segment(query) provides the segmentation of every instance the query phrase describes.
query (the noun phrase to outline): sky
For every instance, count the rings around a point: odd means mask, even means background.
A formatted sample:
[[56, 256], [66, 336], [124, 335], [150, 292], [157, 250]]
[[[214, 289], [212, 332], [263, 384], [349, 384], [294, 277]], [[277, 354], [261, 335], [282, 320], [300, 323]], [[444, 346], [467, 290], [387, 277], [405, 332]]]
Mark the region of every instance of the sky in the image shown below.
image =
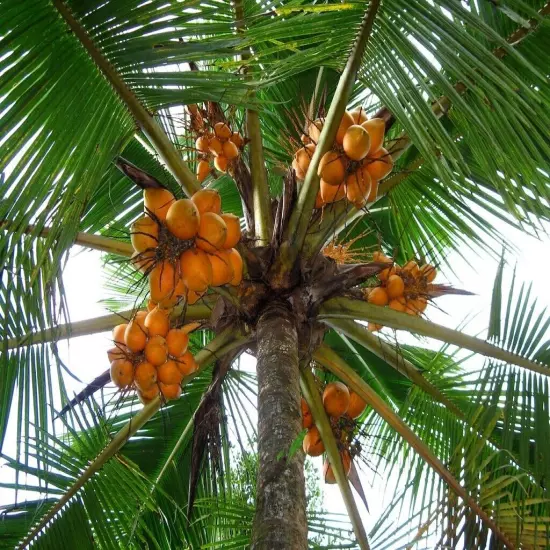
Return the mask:
[[[475, 336], [486, 329], [492, 290], [498, 262], [486, 255], [476, 256], [472, 253], [470, 266], [457, 254], [450, 255], [449, 260], [455, 272], [439, 274], [435, 282], [445, 282], [475, 293], [472, 297], [448, 296], [437, 299], [438, 308], [430, 306], [426, 312], [428, 319], [455, 329], [466, 319], [470, 319], [465, 331]], [[100, 252], [74, 247], [64, 273], [64, 281], [71, 319], [77, 321], [103, 315], [106, 311], [99, 301], [107, 296], [104, 288], [105, 276], [102, 270]], [[517, 254], [507, 256], [508, 264], [505, 280], [509, 281], [514, 266], [518, 282], [533, 282], [533, 295], [538, 296], [538, 304], [541, 308], [550, 305], [550, 295], [545, 270], [540, 269], [540, 259], [548, 253], [550, 242], [547, 238], [539, 241], [500, 224], [500, 229], [506, 240], [517, 247]], [[60, 345], [60, 355], [73, 373], [84, 382], [91, 380], [106, 369], [108, 365], [106, 351], [110, 346], [110, 332], [75, 338]], [[369, 514], [359, 501], [361, 514], [367, 531], [373, 526], [393, 494], [392, 481], [385, 478], [382, 471], [377, 475], [366, 469], [360, 474], [370, 507]], [[337, 486], [323, 485], [324, 497], [324, 507], [330, 512], [345, 513], [345, 509]], [[12, 502], [13, 495], [11, 491], [0, 489], [0, 505]], [[418, 343], [413, 337], [400, 331], [397, 339], [402, 343]], [[82, 386], [70, 377], [66, 377], [69, 391], [77, 392]], [[0, 480], [6, 481], [13, 477], [0, 461]], [[243, 360], [243, 369], [254, 369], [254, 359], [250, 357]], [[321, 480], [322, 458], [312, 460], [316, 466]], [[12, 430], [7, 436], [7, 441], [13, 444], [15, 435]], [[437, 349], [438, 343], [433, 342], [427, 344]], [[7, 454], [13, 454], [8, 443]]]

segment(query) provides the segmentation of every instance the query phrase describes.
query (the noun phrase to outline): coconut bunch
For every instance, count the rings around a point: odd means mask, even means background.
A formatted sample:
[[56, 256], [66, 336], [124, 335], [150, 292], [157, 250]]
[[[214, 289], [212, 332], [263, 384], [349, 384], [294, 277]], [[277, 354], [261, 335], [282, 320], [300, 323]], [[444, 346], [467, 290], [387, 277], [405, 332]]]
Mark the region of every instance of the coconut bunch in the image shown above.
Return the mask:
[[[346, 475], [350, 473], [352, 461], [355, 451], [351, 445], [356, 425], [355, 419], [363, 413], [366, 407], [365, 401], [357, 394], [349, 390], [346, 385], [339, 381], [329, 383], [325, 386], [322, 397], [324, 409], [329, 417], [333, 433], [335, 437]], [[325, 450], [319, 431], [315, 424], [310, 410], [306, 401], [302, 398], [301, 402], [302, 418], [302, 426], [308, 430], [303, 441], [303, 448], [305, 453], [312, 457], [321, 456]], [[332, 484], [337, 483], [329, 461], [325, 460], [323, 468], [325, 483]]]
[[141, 310], [136, 312], [130, 322], [117, 325], [113, 330], [114, 347], [108, 350], [107, 354], [111, 364], [110, 373], [112, 382], [121, 390], [135, 390], [143, 404], [147, 404], [160, 393], [165, 400], [177, 399], [181, 393], [181, 384], [183, 377], [195, 372], [198, 368], [194, 358], [188, 349], [189, 336], [185, 328], [170, 328], [170, 311], [152, 305], [149, 311]]
[[[431, 288], [437, 274], [436, 268], [429, 264], [418, 265], [416, 261], [411, 260], [401, 267], [390, 258], [381, 252], [374, 252], [373, 261], [391, 264], [387, 268], [381, 271], [377, 276], [380, 282], [379, 286], [363, 289], [365, 299], [370, 303], [381, 306], [387, 306], [392, 309], [412, 315], [422, 315], [427, 307]], [[383, 326], [369, 322], [369, 329], [373, 331], [380, 330]]]
[[177, 199], [166, 189], [145, 189], [144, 194], [145, 215], [132, 225], [131, 239], [135, 252], [131, 260], [137, 268], [148, 275], [151, 301], [168, 310], [182, 300], [192, 305], [210, 288], [229, 284], [236, 286], [241, 283], [243, 264], [241, 256], [235, 248], [241, 237], [240, 221], [236, 215], [221, 213], [221, 196], [213, 189], [200, 189], [189, 199]]
[[[225, 173], [230, 165], [240, 154], [244, 145], [244, 137], [237, 131], [233, 131], [227, 123], [219, 122], [213, 125], [210, 130], [205, 123], [203, 118], [196, 105], [188, 107], [191, 117], [192, 128], [197, 135], [195, 146], [199, 159], [196, 172], [197, 178], [201, 183], [206, 179], [211, 170], [211, 163], [213, 159], [213, 164], [218, 171]], [[191, 112], [192, 107], [196, 112]]]
[[[319, 164], [320, 187], [316, 202], [316, 208], [345, 199], [359, 209], [376, 199], [379, 182], [391, 172], [393, 167], [392, 157], [384, 146], [385, 124], [383, 119], [377, 118], [368, 119], [364, 110], [360, 108], [353, 111], [346, 111], [342, 117], [332, 149], [324, 154]], [[310, 124], [307, 133], [302, 136], [304, 146], [295, 153], [292, 164], [298, 179], [304, 179], [324, 124], [323, 119], [317, 119]]]

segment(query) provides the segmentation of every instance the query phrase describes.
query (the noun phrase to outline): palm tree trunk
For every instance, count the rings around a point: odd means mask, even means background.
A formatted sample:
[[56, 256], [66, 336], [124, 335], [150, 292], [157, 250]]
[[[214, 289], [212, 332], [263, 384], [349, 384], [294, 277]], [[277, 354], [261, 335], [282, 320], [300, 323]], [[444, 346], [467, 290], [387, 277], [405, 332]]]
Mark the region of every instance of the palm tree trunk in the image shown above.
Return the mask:
[[257, 326], [258, 423], [258, 453], [259, 457], [256, 511], [254, 522], [251, 549], [256, 550], [305, 550], [307, 546], [307, 526], [305, 510], [305, 486], [303, 468], [304, 456], [301, 450], [288, 456], [289, 450], [301, 431], [300, 394], [300, 382], [298, 352], [298, 338], [294, 316], [284, 304], [273, 303], [268, 306], [260, 317]]

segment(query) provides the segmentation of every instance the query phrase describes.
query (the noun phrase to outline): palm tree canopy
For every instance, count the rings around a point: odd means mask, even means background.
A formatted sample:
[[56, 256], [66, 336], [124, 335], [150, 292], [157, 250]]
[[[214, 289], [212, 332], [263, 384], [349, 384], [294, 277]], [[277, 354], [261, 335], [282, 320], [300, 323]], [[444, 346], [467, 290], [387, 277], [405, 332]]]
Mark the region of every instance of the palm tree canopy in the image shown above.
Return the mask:
[[[16, 478], [0, 487], [29, 493], [0, 511], [1, 546], [16, 547], [31, 533], [36, 548], [71, 548], [246, 548], [251, 541], [256, 491], [246, 471], [255, 471], [257, 377], [241, 364], [243, 352], [257, 353], [253, 322], [224, 327], [238, 296], [222, 288], [195, 305], [176, 308], [173, 319], [210, 320], [190, 334], [190, 347], [201, 368], [184, 380], [182, 398], [160, 406], [158, 400], [139, 411], [136, 397], [90, 386], [80, 400], [65, 389], [72, 369], [61, 361], [56, 344], [59, 339], [109, 330], [118, 322], [114, 314], [79, 325], [70, 323], [62, 275], [74, 243], [105, 251], [106, 308], [123, 316], [147, 303], [146, 281], [130, 262], [130, 226], [143, 212], [143, 193], [136, 181], [145, 177], [182, 199], [201, 187], [193, 173], [199, 160], [187, 105], [204, 104], [249, 139], [235, 172], [209, 176], [205, 185], [220, 192], [224, 212], [237, 215], [245, 232], [250, 289], [261, 286], [253, 271], [287, 243], [304, 265], [329, 243], [344, 250], [352, 267], [338, 271], [343, 280], [363, 283], [373, 255], [381, 247], [401, 265], [413, 257], [453, 273], [448, 258], [474, 251], [498, 260], [503, 249], [511, 249], [499, 229], [504, 223], [519, 234], [543, 235], [550, 219], [550, 93], [549, 80], [550, 4], [542, 0], [457, 1], [451, 0], [372, 0], [366, 2], [249, 1], [171, 2], [112, 0], [0, 0], [0, 314], [0, 456]], [[307, 289], [321, 300], [307, 312], [322, 329], [308, 362], [318, 384], [341, 379], [371, 402], [358, 421], [355, 440], [363, 449], [358, 465], [398, 479], [401, 490], [368, 534], [370, 548], [412, 547], [426, 539], [448, 547], [489, 548], [505, 540], [519, 548], [550, 548], [550, 403], [548, 381], [550, 370], [549, 318], [527, 283], [504, 284], [504, 256], [495, 278], [486, 340], [360, 301], [357, 294], [336, 295], [317, 282]], [[396, 165], [367, 209], [348, 208], [343, 201], [310, 215], [320, 178], [312, 170], [292, 196], [292, 212], [276, 215], [289, 198], [290, 165], [308, 121], [329, 114], [318, 147], [335, 128], [330, 114], [359, 106], [385, 122], [387, 147]], [[346, 520], [323, 513], [316, 502], [307, 508], [310, 548], [363, 547], [356, 504], [343, 494], [359, 543]], [[399, 345], [389, 329], [380, 337], [366, 330], [365, 320], [441, 341], [440, 348], [420, 342]], [[410, 512], [402, 523], [396, 522], [392, 510], [404, 504]], [[302, 431], [287, 459], [301, 452]], [[441, 471], [449, 472], [457, 486], [440, 481]], [[303, 394], [313, 393], [305, 374], [301, 378]], [[33, 530], [48, 512], [53, 521]], [[273, 217], [284, 231], [273, 230]]]

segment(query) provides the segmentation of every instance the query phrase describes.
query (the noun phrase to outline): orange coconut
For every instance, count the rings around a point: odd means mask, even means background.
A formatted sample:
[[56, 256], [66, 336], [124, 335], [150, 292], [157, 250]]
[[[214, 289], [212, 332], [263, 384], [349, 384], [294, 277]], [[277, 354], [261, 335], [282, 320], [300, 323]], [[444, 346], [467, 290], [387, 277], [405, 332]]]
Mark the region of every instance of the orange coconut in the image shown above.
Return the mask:
[[420, 269], [421, 274], [426, 280], [429, 284], [435, 280], [437, 274], [437, 270], [434, 266], [429, 264], [424, 264]]
[[370, 322], [369, 322], [367, 327], [369, 331], [374, 332], [381, 330], [383, 327], [383, 325], [378, 324]]
[[384, 120], [380, 118], [373, 118], [362, 123], [361, 125], [368, 133], [370, 137], [370, 147], [369, 154], [373, 154], [380, 150], [384, 142], [385, 124]]
[[340, 382], [332, 382], [327, 385], [323, 393], [323, 404], [326, 411], [330, 416], [337, 418], [346, 413], [349, 405], [349, 391], [346, 385]]
[[166, 336], [166, 343], [167, 349], [169, 354], [174, 357], [178, 357], [182, 355], [186, 352], [188, 345], [189, 341], [189, 337], [187, 333], [181, 329], [177, 328], [169, 330]]
[[387, 278], [386, 284], [386, 291], [390, 299], [394, 299], [399, 297], [403, 295], [405, 286], [404, 287], [404, 282], [402, 278], [398, 275], [392, 275]]
[[166, 216], [166, 223], [169, 230], [173, 235], [181, 239], [190, 239], [195, 236], [199, 228], [200, 218], [198, 210], [192, 200], [188, 199], [180, 199], [172, 204]]
[[233, 286], [237, 286], [241, 283], [243, 275], [243, 262], [242, 258], [240, 254], [236, 249], [233, 248], [228, 250], [229, 259], [232, 266], [233, 271], [233, 275], [229, 283], [229, 284]]
[[293, 167], [295, 168], [298, 179], [303, 180], [307, 172], [312, 157], [315, 151], [316, 147], [314, 144], [309, 144], [301, 148], [296, 151], [293, 161]]
[[128, 387], [132, 384], [134, 377], [134, 370], [133, 366], [131, 362], [125, 359], [117, 359], [111, 363], [110, 372], [111, 380], [118, 388], [123, 389]]
[[159, 393], [159, 388], [157, 384], [155, 384], [145, 391], [142, 391], [138, 389], [137, 393], [138, 397], [142, 404], [146, 405], [152, 401]]
[[125, 341], [124, 337], [126, 329], [128, 325], [128, 323], [125, 323], [117, 325], [113, 328], [112, 334], [113, 336], [113, 341], [117, 344], [121, 345], [125, 345]]
[[136, 386], [139, 391], [145, 392], [149, 390], [154, 386], [156, 386], [157, 380], [157, 371], [154, 365], [149, 362], [145, 361], [139, 364], [135, 369], [134, 380]]
[[374, 287], [369, 293], [368, 298], [368, 302], [375, 305], [384, 306], [388, 304], [389, 300], [388, 295], [385, 289], [381, 287]]
[[353, 124], [360, 125], [367, 121], [368, 118], [366, 112], [363, 107], [358, 107], [350, 112], [351, 115], [353, 120]]
[[204, 294], [204, 292], [199, 293], [191, 290], [188, 290], [187, 297], [187, 303], [188, 305], [192, 305], [196, 303], [197, 301], [201, 299]]
[[343, 139], [343, 147], [347, 157], [352, 160], [359, 161], [366, 157], [369, 152], [370, 146], [370, 138], [366, 129], [358, 125], [351, 125], [346, 132]]
[[165, 337], [168, 331], [170, 323], [168, 314], [169, 313], [165, 310], [158, 307], [152, 311], [148, 313], [145, 319], [144, 324], [148, 331], [150, 337], [158, 335]]
[[178, 284], [179, 277], [173, 265], [168, 261], [164, 261], [157, 264], [150, 273], [149, 278], [150, 295], [152, 300], [157, 303], [162, 302], [164, 299], [169, 298], [173, 295], [177, 282]]
[[345, 166], [341, 155], [335, 151], [327, 151], [320, 160], [318, 173], [321, 178], [331, 185], [339, 185], [344, 181], [345, 173]]
[[210, 172], [210, 165], [208, 161], [204, 160], [200, 160], [197, 165], [196, 174], [198, 181], [202, 183], [208, 176]]
[[403, 272], [407, 273], [415, 278], [419, 278], [421, 276], [421, 272], [419, 267], [417, 263], [413, 260], [409, 260], [406, 264], [403, 265], [402, 270]]
[[222, 122], [219, 122], [215, 124], [214, 128], [214, 132], [217, 137], [221, 140], [227, 140], [231, 138], [233, 134], [231, 130], [228, 125]]
[[191, 248], [181, 254], [180, 259], [180, 268], [182, 280], [190, 291], [199, 292], [204, 292], [212, 282], [212, 268], [207, 254], [202, 250], [198, 248]]
[[157, 375], [159, 382], [166, 384], [180, 384], [183, 377], [182, 374], [178, 368], [178, 366], [174, 360], [168, 360], [157, 368]]
[[244, 140], [242, 136], [239, 132], [233, 132], [233, 133], [230, 139], [239, 149], [243, 147], [244, 143]]
[[232, 160], [239, 156], [239, 150], [235, 143], [232, 142], [234, 141], [225, 141], [227, 142], [223, 143], [222, 150], [222, 155], [229, 160]]
[[165, 363], [168, 357], [168, 353], [166, 341], [164, 337], [159, 335], [156, 335], [149, 338], [147, 342], [144, 350], [145, 356], [148, 362], [157, 367]]
[[173, 400], [178, 399], [181, 395], [181, 388], [179, 384], [165, 384], [161, 382], [159, 385], [160, 391], [165, 400]]
[[408, 307], [412, 310], [418, 315], [422, 314], [426, 310], [428, 303], [427, 298], [423, 296], [417, 296], [417, 297], [408, 301]]
[[364, 169], [360, 168], [353, 173], [348, 175], [346, 179], [346, 196], [347, 200], [354, 204], [358, 204], [362, 206], [365, 200], [365, 197], [370, 193], [371, 183], [371, 178], [369, 173]]
[[322, 197], [320, 190], [317, 194], [315, 203], [314, 207], [315, 209], [319, 209], [323, 207], [325, 204]]
[[194, 357], [188, 349], [184, 354], [179, 356], [175, 361], [176, 365], [180, 372], [182, 376], [187, 376], [191, 374], [197, 370], [198, 366], [196, 362]]
[[209, 153], [209, 137], [206, 135], [202, 135], [197, 138], [195, 143], [195, 147], [198, 151], [207, 153], [208, 151]]
[[311, 426], [303, 439], [303, 449], [306, 454], [313, 457], [322, 455], [325, 449], [319, 432], [316, 426]]
[[385, 148], [381, 147], [379, 150], [369, 155], [367, 164], [367, 168], [373, 179], [378, 181], [387, 176], [393, 170], [393, 160], [390, 154]]
[[322, 179], [320, 181], [320, 190], [319, 190], [323, 203], [327, 204], [339, 201], [346, 196], [346, 188], [343, 182], [339, 185], [330, 185]]
[[394, 265], [392, 266], [387, 268], [379, 272], [377, 276], [381, 282], [386, 282], [389, 277], [394, 274], [396, 274], [396, 266]]
[[144, 311], [138, 311], [126, 328], [125, 335], [125, 343], [129, 350], [135, 353], [143, 350], [147, 342], [148, 333], [146, 328], [143, 323], [148, 312]]
[[222, 155], [223, 145], [219, 138], [215, 137], [214, 137], [209, 140], [209, 151], [216, 156]]
[[158, 244], [159, 228], [158, 224], [150, 217], [146, 215], [140, 218], [133, 223], [131, 227], [131, 242], [134, 250], [140, 253], [152, 248], [156, 248]]
[[208, 254], [208, 258], [212, 267], [212, 286], [216, 287], [227, 284], [233, 279], [233, 266], [230, 259], [228, 250], [222, 250]]
[[360, 416], [364, 411], [367, 405], [366, 401], [361, 398], [356, 392], [350, 391], [350, 397], [349, 406], [346, 414], [352, 418], [356, 418]]
[[[323, 473], [324, 479], [326, 484], [334, 484], [337, 482], [331, 465], [328, 460], [324, 462], [323, 469]], [[345, 474], [347, 476], [349, 475], [351, 468], [351, 463], [352, 461], [351, 456], [348, 450], [344, 450], [340, 452], [340, 456]]]
[[336, 138], [336, 142], [341, 145], [344, 143], [345, 135], [350, 126], [354, 124], [353, 118], [350, 112], [345, 111], [337, 131]]
[[390, 309], [401, 312], [405, 312], [407, 308], [407, 303], [406, 299], [402, 296], [401, 295], [400, 297], [390, 300], [388, 305]]
[[132, 265], [138, 270], [143, 273], [146, 273], [149, 269], [153, 267], [156, 259], [156, 251], [153, 249], [140, 252], [135, 251], [132, 255], [131, 260]]
[[223, 244], [223, 248], [227, 249], [235, 247], [239, 242], [241, 238], [241, 230], [240, 221], [239, 217], [232, 214], [221, 214], [220, 216], [226, 224], [227, 228], [227, 233], [226, 238]]
[[228, 164], [228, 160], [225, 156], [221, 155], [218, 155], [214, 160], [214, 165], [219, 172], [225, 173], [227, 170]]
[[174, 195], [166, 189], [149, 188], [144, 190], [144, 204], [145, 212], [151, 212], [158, 218], [163, 221], [166, 217], [168, 210], [175, 199]]
[[301, 398], [301, 406], [302, 420], [302, 424], [303, 428], [308, 429], [313, 426], [313, 418], [311, 412], [307, 403], [304, 398]]
[[372, 179], [372, 174], [371, 176], [371, 187], [369, 195], [367, 198], [367, 203], [371, 203], [375, 201], [377, 198], [379, 182], [373, 178]]
[[319, 138], [324, 125], [324, 121], [320, 119], [317, 119], [311, 123], [308, 128], [308, 134], [312, 142], [315, 144], [319, 141]]
[[199, 227], [196, 238], [196, 246], [204, 251], [212, 253], [220, 249], [226, 240], [227, 234], [227, 227], [224, 221], [219, 215], [212, 212], [206, 212], [201, 215]]
[[179, 275], [175, 275], [177, 276], [177, 281], [173, 291], [170, 296], [163, 299], [157, 304], [159, 308], [166, 310], [172, 309], [180, 300], [184, 299], [187, 294], [187, 288], [185, 284]]
[[120, 347], [115, 346], [115, 347], [109, 349], [107, 352], [108, 359], [110, 363], [118, 359], [126, 359], [125, 346], [120, 345]]
[[195, 205], [200, 215], [201, 215], [207, 212], [213, 212], [220, 215], [222, 205], [221, 204], [221, 198], [217, 190], [211, 189], [201, 189], [194, 193], [191, 199]]

